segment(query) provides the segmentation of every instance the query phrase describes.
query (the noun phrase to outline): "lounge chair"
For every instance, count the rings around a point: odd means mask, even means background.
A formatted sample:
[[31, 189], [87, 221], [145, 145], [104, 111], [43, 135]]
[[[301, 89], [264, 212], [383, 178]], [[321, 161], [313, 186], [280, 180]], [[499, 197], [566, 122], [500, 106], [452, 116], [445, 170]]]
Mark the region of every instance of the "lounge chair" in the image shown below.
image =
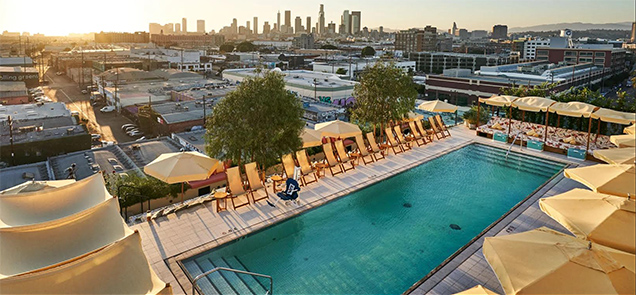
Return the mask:
[[232, 205], [234, 209], [236, 209], [250, 204], [248, 194], [244, 187], [240, 171], [238, 166], [226, 169], [226, 177], [227, 183], [226, 192], [228, 193], [228, 197], [232, 201]]
[[393, 133], [393, 129], [390, 127], [386, 127], [385, 130], [387, 141], [395, 154], [401, 153], [404, 152], [402, 145], [398, 142]]
[[[359, 134], [355, 136], [355, 140], [358, 148], [358, 152], [364, 164], [366, 165], [370, 163], [374, 162], [373, 154], [370, 153], [370, 149], [366, 146], [363, 138], [361, 134]], [[369, 160], [367, 163], [366, 157], [368, 156]]]
[[[338, 156], [338, 158], [342, 168], [345, 172], [349, 170], [355, 169], [355, 165], [353, 160], [350, 158], [346, 152], [343, 142], [343, 140], [339, 140], [335, 142], [336, 149]], [[345, 164], [349, 164], [351, 166], [347, 169], [345, 166]]]
[[296, 164], [293, 158], [293, 154], [290, 153], [282, 156], [281, 159], [282, 164], [285, 175], [284, 179], [288, 178], [293, 177], [294, 170], [296, 166]]
[[[342, 167], [335, 157], [331, 143], [326, 143], [324, 144], [323, 145], [323, 150], [327, 161], [327, 165], [329, 169], [332, 176], [345, 172], [343, 171]], [[334, 172], [334, 168], [338, 168], [336, 172]]]
[[442, 131], [442, 132], [446, 134], [445, 136], [450, 137], [451, 137], [451, 135], [447, 127], [439, 114], [434, 116], [435, 120], [436, 121], [438, 126]]
[[[300, 166], [300, 170], [301, 174], [300, 178], [301, 184], [305, 186], [310, 183], [317, 182], [318, 180], [318, 176], [315, 169], [312, 167], [308, 159], [306, 150], [303, 149], [296, 152], [296, 157]], [[310, 181], [307, 181], [306, 176], [308, 176], [309, 175], [313, 175], [314, 180]]]
[[[266, 199], [269, 197], [267, 191], [266, 187], [262, 179], [261, 179], [259, 171], [256, 162], [252, 162], [244, 165], [249, 186], [249, 191], [248, 191], [252, 198], [252, 200], [255, 204], [257, 201]], [[262, 188], [265, 193], [264, 196], [256, 197], [254, 193]]]
[[385, 157], [384, 151], [385, 149], [378, 146], [375, 140], [374, 133], [370, 132], [366, 134], [369, 144], [370, 150], [372, 153], [374, 160], [377, 161], [380, 159], [384, 159]]
[[438, 127], [434, 117], [428, 117], [429, 122], [437, 139], [439, 140], [446, 137], [442, 130]]
[[423, 135], [428, 141], [428, 142], [432, 142], [433, 141], [433, 137], [434, 131], [425, 129], [421, 120], [420, 122], [419, 120], [415, 122], [417, 127], [418, 127], [418, 130], [422, 136]]
[[414, 142], [419, 146], [425, 145], [427, 142], [426, 137], [424, 136], [418, 131], [414, 121], [410, 121], [409, 123], [409, 127], [411, 131], [411, 133], [414, 139]]
[[409, 150], [411, 149], [411, 145], [410, 140], [406, 138], [403, 134], [401, 130], [401, 125], [396, 125], [395, 127], [394, 125], [395, 134], [396, 134], [399, 141], [404, 147], [405, 150]]

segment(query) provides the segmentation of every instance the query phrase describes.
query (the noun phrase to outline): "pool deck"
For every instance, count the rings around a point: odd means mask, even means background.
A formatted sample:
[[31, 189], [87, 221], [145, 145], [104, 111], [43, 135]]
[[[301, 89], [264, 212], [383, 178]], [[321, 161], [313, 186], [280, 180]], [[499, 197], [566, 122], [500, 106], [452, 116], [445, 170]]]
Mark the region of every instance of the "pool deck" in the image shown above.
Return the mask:
[[[397, 155], [390, 154], [386, 159], [367, 165], [361, 165], [346, 173], [322, 178], [317, 182], [304, 187], [300, 193], [301, 206], [286, 206], [280, 202], [277, 208], [272, 208], [263, 201], [234, 210], [216, 213], [214, 201], [210, 202], [161, 217], [149, 222], [140, 223], [130, 226], [141, 233], [143, 250], [152, 267], [162, 280], [172, 285], [174, 294], [191, 294], [192, 286], [177, 262], [183, 259], [199, 253], [286, 219], [409, 169], [413, 167], [474, 142], [505, 148], [505, 145], [494, 143], [490, 140], [476, 136], [475, 132], [462, 127], [456, 127], [451, 130], [452, 137], [434, 142]], [[499, 293], [503, 292], [494, 274], [481, 254], [481, 245], [483, 241], [482, 237], [469, 245], [419, 285], [411, 290], [413, 294], [450, 294], [481, 284]], [[512, 233], [534, 228], [545, 225], [567, 233], [565, 229], [561, 227], [540, 211], [537, 204], [539, 198], [560, 193], [581, 185], [560, 176], [555, 177], [483, 235], [489, 236]], [[525, 148], [522, 152], [575, 165], [586, 165], [592, 162], [579, 162], [573, 163], [564, 156], [550, 153], [539, 153], [527, 152]], [[517, 146], [513, 151], [518, 152]]]

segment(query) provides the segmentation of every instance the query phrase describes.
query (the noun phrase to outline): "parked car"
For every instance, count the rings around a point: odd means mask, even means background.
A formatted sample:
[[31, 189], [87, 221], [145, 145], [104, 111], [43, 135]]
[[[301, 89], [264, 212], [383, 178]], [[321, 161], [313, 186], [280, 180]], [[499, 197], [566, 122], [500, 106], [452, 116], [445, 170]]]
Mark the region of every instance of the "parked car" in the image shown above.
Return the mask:
[[136, 127], [136, 125], [135, 124], [127, 123], [129, 124], [124, 124], [121, 126], [121, 130], [123, 131], [127, 131], [125, 130], [129, 127]]
[[100, 112], [105, 113], [109, 113], [115, 111], [115, 106], [105, 106], [100, 109]]
[[65, 73], [61, 72], [56, 72], [56, 75], [59, 76], [63, 75]]
[[88, 94], [88, 91], [86, 90], [81, 90], [81, 93], [84, 94]]
[[128, 133], [127, 134], [131, 137], [143, 136], [144, 134], [143, 132], [136, 130]]
[[101, 139], [101, 135], [99, 134], [91, 134], [91, 138], [93, 141], [97, 141]]
[[136, 126], [131, 126], [127, 127], [123, 130], [128, 133], [129, 132], [130, 132], [134, 130], [138, 130], [138, 127]]
[[74, 116], [79, 116], [80, 115], [79, 111], [71, 111], [71, 115]]
[[101, 141], [102, 146], [112, 146], [116, 143], [115, 142], [111, 141]]

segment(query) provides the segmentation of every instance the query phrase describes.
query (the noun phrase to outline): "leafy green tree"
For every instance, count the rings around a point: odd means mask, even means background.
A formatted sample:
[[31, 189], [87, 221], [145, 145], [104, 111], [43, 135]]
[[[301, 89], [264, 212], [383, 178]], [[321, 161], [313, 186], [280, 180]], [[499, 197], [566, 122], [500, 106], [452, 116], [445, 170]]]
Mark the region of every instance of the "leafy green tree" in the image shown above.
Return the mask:
[[321, 46], [321, 49], [336, 50], [337, 48], [337, 47], [331, 44], [325, 44]]
[[[105, 177], [107, 190], [113, 195], [122, 194], [117, 196], [121, 199], [121, 207], [128, 207], [140, 202], [140, 195], [143, 201], [147, 201], [149, 199], [157, 199], [169, 196], [175, 198], [181, 193], [181, 184], [168, 184], [160, 180], [150, 176], [141, 176], [131, 171], [121, 177], [119, 174], [106, 174]], [[185, 183], [184, 190], [188, 189], [189, 185]]]
[[392, 63], [387, 64], [379, 62], [368, 68], [361, 74], [360, 83], [355, 86], [353, 96], [357, 99], [352, 111], [352, 118], [361, 125], [369, 125], [373, 126], [374, 132], [377, 125], [381, 127], [381, 135], [387, 122], [402, 120], [407, 113], [415, 108], [415, 100], [417, 96], [417, 92], [411, 77], [398, 68]]
[[225, 160], [229, 159], [238, 164], [254, 161], [261, 165], [262, 171], [275, 164], [281, 155], [295, 151], [303, 145], [299, 137], [305, 124], [301, 117], [304, 112], [300, 100], [292, 93], [286, 90], [282, 74], [272, 71], [266, 71], [255, 77], [247, 78], [241, 83], [235, 91], [231, 92], [220, 102], [214, 108], [212, 114], [207, 120], [206, 151], [211, 156]]
[[232, 52], [234, 50], [234, 46], [233, 44], [225, 43], [219, 47], [219, 50], [222, 52]]
[[345, 75], [347, 74], [347, 70], [343, 68], [339, 68], [336, 70], [336, 74], [341, 75]]
[[239, 43], [236, 47], [237, 51], [242, 52], [250, 52], [255, 50], [255, 46], [253, 43], [246, 41]]
[[371, 56], [375, 56], [376, 52], [375, 49], [370, 46], [367, 46], [362, 49], [361, 54], [362, 57]]

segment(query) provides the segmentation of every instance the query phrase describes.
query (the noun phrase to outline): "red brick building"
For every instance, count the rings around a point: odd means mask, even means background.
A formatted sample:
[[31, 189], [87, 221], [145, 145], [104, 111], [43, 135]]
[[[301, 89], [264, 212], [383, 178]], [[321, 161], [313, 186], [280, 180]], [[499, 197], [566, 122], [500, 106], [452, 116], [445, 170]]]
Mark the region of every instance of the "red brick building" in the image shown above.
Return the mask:
[[588, 63], [592, 63], [596, 66], [605, 68], [613, 73], [619, 73], [626, 70], [626, 51], [622, 49], [597, 49], [575, 48], [549, 48], [537, 48], [536, 53], [536, 61], [547, 61], [556, 64], [564, 62], [570, 65]]

